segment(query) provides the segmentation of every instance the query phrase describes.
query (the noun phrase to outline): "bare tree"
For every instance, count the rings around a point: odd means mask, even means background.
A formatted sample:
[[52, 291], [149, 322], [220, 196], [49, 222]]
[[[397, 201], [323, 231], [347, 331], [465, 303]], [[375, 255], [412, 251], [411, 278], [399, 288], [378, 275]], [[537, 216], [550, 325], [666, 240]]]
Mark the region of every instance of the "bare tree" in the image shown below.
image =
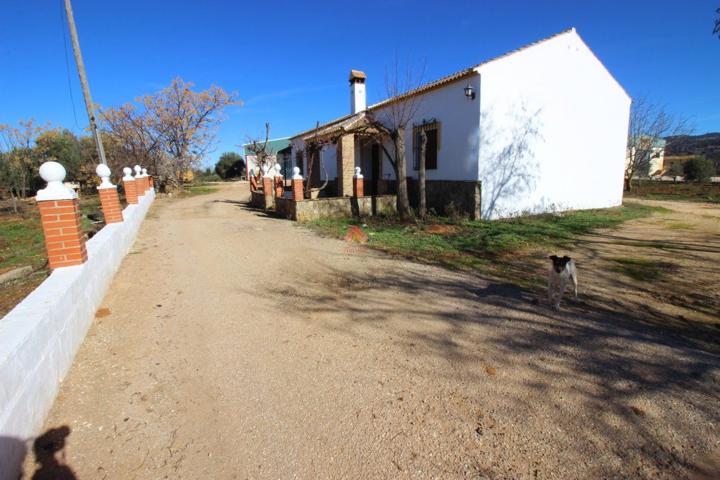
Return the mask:
[[322, 151], [326, 143], [321, 140], [318, 135], [321, 122], [317, 121], [314, 136], [305, 142], [305, 156], [307, 160], [308, 167], [306, 187], [305, 188], [309, 196], [311, 191], [313, 191], [313, 174], [317, 172], [318, 178], [321, 173], [320, 170], [324, 170], [324, 179], [322, 185], [315, 187], [318, 192], [326, 188], [329, 182], [327, 171], [325, 171], [325, 167], [320, 157]]
[[717, 16], [715, 20], [713, 34], [717, 34], [720, 39], [720, 8], [716, 9]]
[[[259, 169], [257, 173], [252, 174], [251, 182], [253, 187], [257, 187], [259, 180], [263, 173], [263, 170], [270, 171], [273, 167], [276, 160], [275, 153], [271, 148], [269, 144], [271, 126], [269, 122], [265, 122], [265, 130], [264, 139], [260, 137], [252, 138], [248, 138], [246, 145], [250, 144], [249, 152], [255, 155], [255, 162]], [[248, 176], [252, 173], [248, 169]], [[247, 158], [248, 151], [246, 151], [246, 160]]]
[[[413, 94], [415, 90], [421, 86], [424, 73], [423, 66], [416, 75], [409, 66], [401, 73], [399, 63], [396, 59], [392, 70], [385, 75], [385, 90], [388, 98], [377, 107], [378, 115], [371, 112], [367, 115], [367, 122], [356, 128], [347, 130], [346, 133], [357, 133], [373, 137], [384, 153], [394, 171], [397, 184], [397, 210], [401, 218], [406, 220], [413, 217], [413, 213], [410, 207], [407, 184], [407, 165], [405, 139], [405, 133], [408, 125], [416, 115], [422, 103], [422, 96]], [[392, 153], [388, 150], [385, 140], [389, 140], [392, 144]]]
[[183, 174], [196, 164], [211, 147], [220, 124], [224, 119], [223, 112], [225, 107], [238, 103], [234, 93], [228, 94], [221, 88], [215, 85], [201, 92], [194, 92], [191, 88], [195, 85], [178, 77], [172, 81], [170, 86], [153, 95], [144, 97], [142, 101], [150, 117], [150, 124], [160, 138], [160, 145], [170, 160], [168, 179], [178, 185]]
[[101, 112], [105, 135], [108, 139], [103, 141], [108, 152], [107, 159], [110, 168], [117, 176], [121, 176], [122, 168], [136, 164], [147, 167], [152, 174], [159, 174], [159, 163], [162, 157], [160, 153], [160, 137], [152, 128], [148, 116], [131, 104], [126, 104], [116, 108], [109, 108]]
[[213, 85], [207, 89], [199, 92], [193, 90], [194, 84], [178, 77], [173, 80], [169, 86], [155, 93], [138, 98], [134, 104], [127, 104], [115, 109], [108, 109], [101, 114], [107, 131], [131, 159], [130, 163], [138, 163], [149, 166], [163, 183], [173, 188], [181, 186], [183, 175], [209, 151], [213, 144], [217, 130], [224, 119], [224, 110], [227, 106], [238, 104], [235, 93], [228, 94], [220, 87]]
[[379, 142], [388, 160], [394, 169], [397, 182], [397, 209], [401, 218], [408, 219], [412, 217], [412, 211], [410, 207], [407, 186], [407, 165], [405, 139], [406, 128], [415, 116], [421, 104], [421, 96], [412, 94], [422, 83], [424, 72], [424, 66], [416, 76], [408, 66], [401, 75], [399, 62], [395, 61], [392, 71], [385, 74], [385, 88], [388, 99], [386, 106], [381, 107], [380, 112], [374, 123], [378, 130], [391, 140], [393, 145], [393, 153], [388, 152], [383, 141]]
[[419, 216], [422, 221], [424, 221], [427, 213], [426, 198], [426, 158], [427, 136], [425, 130], [421, 130], [420, 135], [419, 156], [418, 163], [419, 173], [418, 177], [419, 183]]
[[668, 137], [689, 134], [691, 130], [687, 120], [676, 118], [666, 110], [664, 106], [652, 103], [643, 97], [634, 100], [631, 110], [628, 137], [628, 155], [625, 171], [625, 188], [629, 191], [630, 183], [633, 178], [654, 173], [649, 171], [652, 162], [660, 153], [661, 144]]

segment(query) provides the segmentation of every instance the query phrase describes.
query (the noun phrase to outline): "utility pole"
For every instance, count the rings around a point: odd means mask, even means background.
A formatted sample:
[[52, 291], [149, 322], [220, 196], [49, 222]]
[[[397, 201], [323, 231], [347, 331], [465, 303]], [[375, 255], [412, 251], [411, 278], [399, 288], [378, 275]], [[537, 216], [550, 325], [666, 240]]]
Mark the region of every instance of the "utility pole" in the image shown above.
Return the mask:
[[107, 165], [105, 154], [101, 138], [98, 130], [97, 123], [94, 112], [93, 104], [83, 61], [72, 9], [70, 0], [64, 0], [65, 9], [72, 41], [73, 50], [79, 75], [85, 103], [90, 123], [90, 128], [94, 137], [99, 157], [101, 163]]

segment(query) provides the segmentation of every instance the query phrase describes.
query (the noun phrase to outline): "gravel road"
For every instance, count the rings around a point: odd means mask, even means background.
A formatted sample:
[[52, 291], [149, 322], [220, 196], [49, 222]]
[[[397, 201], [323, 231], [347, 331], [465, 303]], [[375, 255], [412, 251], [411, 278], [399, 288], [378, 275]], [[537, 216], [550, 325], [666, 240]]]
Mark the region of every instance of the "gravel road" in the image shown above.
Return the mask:
[[[237, 183], [209, 195], [155, 202], [131, 254], [127, 256], [77, 357], [46, 424], [46, 429], [68, 425], [70, 432], [60, 458], [81, 479], [201, 479], [273, 479], [406, 478], [547, 479], [622, 478], [657, 479], [708, 478], [720, 450], [720, 357], [681, 337], [607, 311], [584, 311], [579, 303], [557, 312], [535, 303], [531, 295], [512, 286], [485, 282], [479, 277], [387, 257], [354, 244], [319, 237], [288, 221], [270, 218], [246, 208], [247, 184]], [[24, 465], [27, 479], [39, 468], [31, 454]]]

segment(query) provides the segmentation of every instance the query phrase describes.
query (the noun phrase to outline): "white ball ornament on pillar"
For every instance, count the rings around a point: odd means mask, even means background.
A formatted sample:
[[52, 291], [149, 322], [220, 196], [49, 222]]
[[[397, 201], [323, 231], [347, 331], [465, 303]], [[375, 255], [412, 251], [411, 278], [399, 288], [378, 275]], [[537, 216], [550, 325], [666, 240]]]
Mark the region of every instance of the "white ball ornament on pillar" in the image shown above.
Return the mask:
[[123, 170], [124, 175], [123, 180], [126, 181], [134, 180], [133, 176], [132, 175], [132, 169], [129, 167], [124, 167]]
[[276, 163], [274, 166], [275, 175], [276, 177], [280, 177], [282, 176], [281, 171], [281, 167], [280, 165]]
[[74, 190], [63, 185], [63, 181], [66, 175], [66, 170], [59, 162], [49, 161], [42, 164], [39, 169], [39, 173], [41, 177], [47, 184], [46, 188], [39, 190], [36, 197], [36, 201], [55, 200], [65, 200], [78, 198]]
[[101, 184], [97, 187], [98, 189], [111, 188], [115, 188], [115, 187], [110, 180], [111, 171], [107, 165], [103, 164], [99, 164], [96, 168], [96, 173], [101, 179]]
[[142, 168], [142, 175], [143, 177], [147, 177], [148, 175], [147, 170], [146, 168]]
[[363, 178], [363, 175], [361, 173], [361, 169], [358, 165], [356, 168], [355, 166], [355, 171], [354, 178], [361, 179]]
[[138, 165], [135, 165], [134, 169], [135, 173], [135, 178], [138, 178], [142, 176], [141, 169], [142, 168]]
[[295, 180], [302, 180], [303, 178], [301, 174], [300, 173], [300, 168], [296, 166], [297, 167], [293, 167], [293, 174], [292, 179]]

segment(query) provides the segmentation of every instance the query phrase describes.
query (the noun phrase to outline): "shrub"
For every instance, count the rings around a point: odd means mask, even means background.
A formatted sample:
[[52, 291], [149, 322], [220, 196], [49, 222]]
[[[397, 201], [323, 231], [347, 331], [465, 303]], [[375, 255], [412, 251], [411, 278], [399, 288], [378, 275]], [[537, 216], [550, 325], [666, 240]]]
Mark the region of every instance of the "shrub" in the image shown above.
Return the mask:
[[675, 177], [676, 176], [683, 176], [684, 174], [684, 168], [683, 164], [678, 162], [673, 162], [667, 172], [667, 175]]
[[215, 172], [223, 179], [228, 179], [241, 176], [245, 170], [245, 162], [241, 155], [234, 152], [226, 152], [221, 155], [219, 160], [215, 167]]
[[707, 181], [715, 172], [715, 165], [711, 160], [704, 157], [694, 157], [686, 162], [684, 165], [684, 171], [686, 180], [691, 181]]
[[215, 173], [208, 173], [204, 172], [204, 173], [196, 175], [194, 179], [195, 182], [218, 182], [223, 180], [220, 176]]

